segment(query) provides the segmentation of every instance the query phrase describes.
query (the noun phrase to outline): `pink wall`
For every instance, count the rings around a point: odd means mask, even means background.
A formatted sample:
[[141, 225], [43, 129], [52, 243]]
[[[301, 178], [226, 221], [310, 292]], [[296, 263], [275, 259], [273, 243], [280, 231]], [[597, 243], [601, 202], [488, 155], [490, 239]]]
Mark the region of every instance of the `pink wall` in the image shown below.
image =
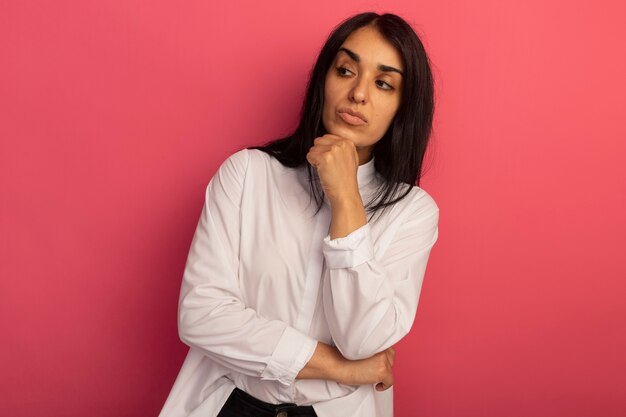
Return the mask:
[[188, 349], [176, 337], [176, 306], [182, 270], [201, 207], [204, 188], [221, 161], [233, 151], [284, 134], [295, 126], [306, 75], [323, 40], [334, 24], [348, 15], [366, 9], [395, 12], [416, 23], [434, 63], [438, 95], [435, 134], [424, 186], [441, 208], [440, 239], [432, 254], [413, 332], [397, 348], [396, 417], [531, 416], [626, 416], [626, 303], [626, 128], [623, 121], [626, 104], [625, 2], [530, 1], [523, 2], [369, 1], [265, 2], [206, 2], [41, 0], [0, 2], [0, 416], [155, 416], [160, 409]]

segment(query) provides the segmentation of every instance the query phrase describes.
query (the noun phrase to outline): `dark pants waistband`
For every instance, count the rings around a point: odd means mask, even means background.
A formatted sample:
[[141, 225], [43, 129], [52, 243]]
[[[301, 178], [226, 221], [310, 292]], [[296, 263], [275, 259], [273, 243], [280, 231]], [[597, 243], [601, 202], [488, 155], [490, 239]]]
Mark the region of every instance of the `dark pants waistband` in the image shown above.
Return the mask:
[[230, 395], [217, 417], [246, 417], [250, 416], [259, 417], [294, 417], [317, 416], [312, 406], [299, 406], [289, 403], [277, 404], [273, 404], [262, 401], [252, 396], [239, 388], [235, 388]]

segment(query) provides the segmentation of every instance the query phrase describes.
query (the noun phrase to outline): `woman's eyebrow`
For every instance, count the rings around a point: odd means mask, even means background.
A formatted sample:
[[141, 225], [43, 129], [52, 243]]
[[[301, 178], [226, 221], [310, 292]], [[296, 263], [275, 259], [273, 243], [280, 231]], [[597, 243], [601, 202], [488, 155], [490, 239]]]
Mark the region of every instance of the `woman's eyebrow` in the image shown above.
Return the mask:
[[[377, 69], [384, 72], [396, 72], [403, 76], [404, 76], [403, 72], [400, 70], [396, 68], [387, 65], [379, 64], [378, 63]], [[358, 63], [360, 62], [360, 56], [354, 52], [344, 47], [340, 47], [339, 50], [344, 52], [349, 55], [351, 59]]]

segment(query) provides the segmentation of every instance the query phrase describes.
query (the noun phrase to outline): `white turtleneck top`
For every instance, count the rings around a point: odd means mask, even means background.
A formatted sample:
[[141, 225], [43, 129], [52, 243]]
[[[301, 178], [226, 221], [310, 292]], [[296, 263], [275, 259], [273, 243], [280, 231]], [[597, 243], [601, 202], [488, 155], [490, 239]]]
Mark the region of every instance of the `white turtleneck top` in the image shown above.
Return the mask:
[[[393, 345], [408, 333], [414, 320], [429, 254], [438, 236], [439, 209], [432, 197], [419, 187], [413, 186], [409, 195], [347, 236], [331, 240], [329, 235], [330, 209], [327, 199], [317, 216], [315, 200], [311, 199], [306, 168], [288, 168], [263, 151], [243, 149], [231, 155], [219, 168], [206, 189], [205, 202], [193, 239], [184, 272], [179, 301], [178, 321], [180, 338], [190, 349], [160, 415], [164, 417], [190, 416], [215, 417], [235, 386], [261, 400], [272, 403], [286, 402], [313, 406], [319, 417], [354, 415], [362, 417], [387, 417], [393, 414], [393, 388], [379, 393], [372, 385], [351, 386], [325, 380], [295, 380], [296, 376], [311, 357], [318, 341], [335, 345], [347, 359], [366, 358]], [[363, 202], [367, 203], [381, 181], [372, 160], [358, 167], [357, 179]]]

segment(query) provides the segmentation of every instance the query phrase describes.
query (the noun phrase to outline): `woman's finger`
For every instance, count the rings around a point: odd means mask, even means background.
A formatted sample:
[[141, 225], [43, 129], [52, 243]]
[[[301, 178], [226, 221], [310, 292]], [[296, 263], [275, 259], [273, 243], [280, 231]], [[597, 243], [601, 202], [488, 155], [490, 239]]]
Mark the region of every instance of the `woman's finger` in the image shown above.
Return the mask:
[[332, 145], [315, 145], [314, 147], [310, 148], [305, 158], [314, 166], [319, 166], [323, 161], [323, 155], [327, 153], [331, 149]]
[[382, 381], [376, 384], [375, 389], [378, 391], [383, 391], [389, 389], [394, 384], [394, 380], [393, 375], [389, 373], [387, 378], [386, 378]]
[[332, 149], [332, 145], [329, 145], [319, 144], [317, 145], [312, 146], [314, 147], [309, 148], [309, 152], [314, 152], [321, 153], [330, 151]]
[[328, 145], [334, 144], [345, 139], [336, 135], [328, 134], [326, 134], [326, 135], [318, 137], [314, 139], [314, 143], [315, 145], [319, 144]]

